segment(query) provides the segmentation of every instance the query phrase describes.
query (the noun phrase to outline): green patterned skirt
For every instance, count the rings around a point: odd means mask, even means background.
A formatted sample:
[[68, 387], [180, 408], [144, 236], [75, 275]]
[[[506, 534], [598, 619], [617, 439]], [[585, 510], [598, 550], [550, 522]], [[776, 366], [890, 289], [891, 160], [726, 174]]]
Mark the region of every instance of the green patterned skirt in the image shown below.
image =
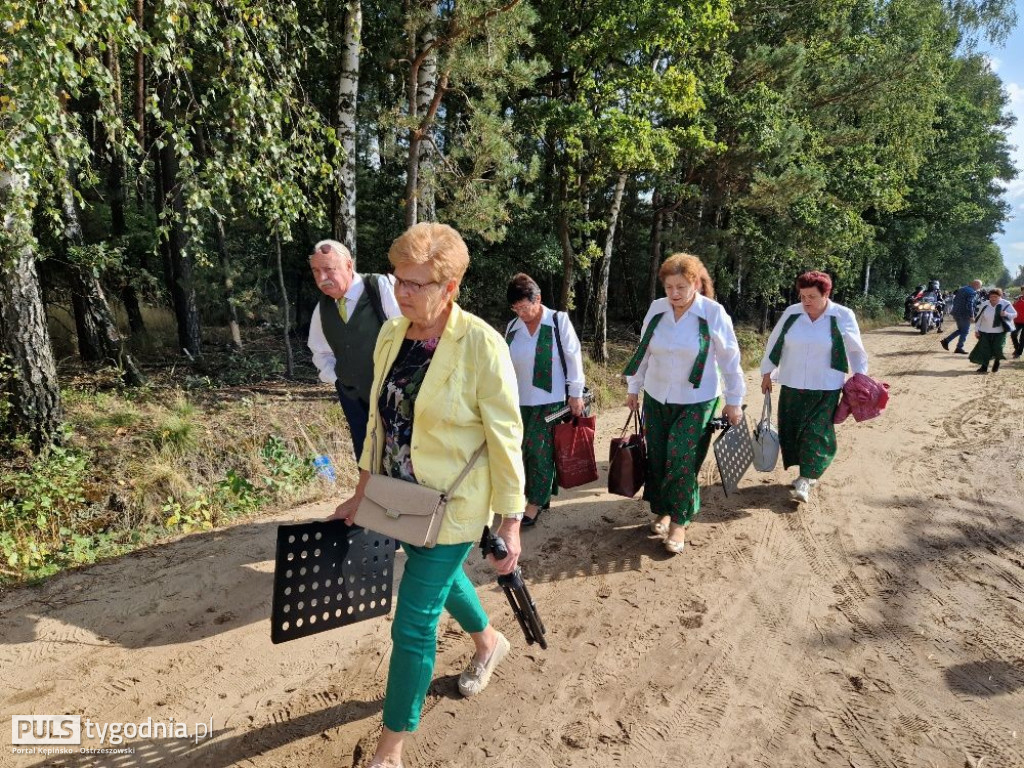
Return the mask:
[[644, 420], [648, 458], [644, 497], [650, 504], [652, 514], [659, 517], [667, 515], [678, 525], [687, 525], [700, 510], [700, 493], [698, 475], [711, 443], [711, 431], [706, 428], [718, 407], [718, 398], [699, 403], [684, 405], [660, 403], [645, 392], [643, 402]]
[[833, 418], [843, 390], [804, 390], [782, 386], [779, 400], [778, 415], [779, 435], [784, 467], [799, 465], [801, 477], [819, 479], [835, 457], [837, 450], [836, 436]]
[[551, 496], [557, 492], [557, 479], [555, 463], [553, 432], [555, 425], [559, 422], [546, 423], [544, 418], [565, 406], [563, 402], [534, 406], [519, 406], [524, 428], [522, 450], [526, 480], [525, 493], [528, 503], [541, 507], [549, 503]]
[[1003, 350], [1007, 332], [993, 333], [981, 332], [977, 342], [970, 354], [968, 359], [973, 363], [980, 366], [987, 366], [991, 360], [1006, 360]]

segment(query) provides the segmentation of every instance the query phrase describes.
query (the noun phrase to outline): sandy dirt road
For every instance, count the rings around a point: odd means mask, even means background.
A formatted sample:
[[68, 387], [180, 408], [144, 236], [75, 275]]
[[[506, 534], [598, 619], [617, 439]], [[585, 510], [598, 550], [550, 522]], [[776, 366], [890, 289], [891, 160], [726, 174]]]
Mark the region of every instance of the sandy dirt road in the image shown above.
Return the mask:
[[[524, 569], [548, 627], [549, 650], [525, 646], [507, 606], [475, 552], [468, 568], [496, 625], [513, 639], [513, 652], [484, 695], [471, 702], [459, 699], [454, 680], [470, 656], [470, 644], [448, 618], [442, 619], [437, 666], [420, 731], [407, 742], [407, 767], [440, 767], [772, 766], [1009, 768], [1024, 766], [1024, 366], [1009, 362], [998, 375], [975, 376], [965, 359], [940, 351], [935, 334], [924, 338], [901, 326], [865, 334], [874, 374], [891, 382], [893, 400], [883, 419], [839, 427], [840, 454], [809, 503], [797, 510], [783, 487], [794, 473], [748, 474], [739, 492], [726, 500], [707, 463], [703, 510], [691, 528], [686, 554], [670, 558], [649, 535], [642, 502], [606, 495], [602, 481], [561, 495], [536, 529], [525, 531]], [[97, 723], [164, 721], [213, 723], [215, 735], [196, 744], [181, 738], [135, 739], [131, 755], [17, 755], [7, 741], [0, 753], [0, 764], [15, 766], [361, 766], [379, 729], [390, 639], [386, 618], [275, 646], [269, 642], [269, 620], [275, 528], [279, 522], [325, 516], [322, 506], [183, 540], [0, 597], [0, 723], [14, 714], [79, 714]], [[627, 414], [618, 408], [600, 415], [599, 460]]]

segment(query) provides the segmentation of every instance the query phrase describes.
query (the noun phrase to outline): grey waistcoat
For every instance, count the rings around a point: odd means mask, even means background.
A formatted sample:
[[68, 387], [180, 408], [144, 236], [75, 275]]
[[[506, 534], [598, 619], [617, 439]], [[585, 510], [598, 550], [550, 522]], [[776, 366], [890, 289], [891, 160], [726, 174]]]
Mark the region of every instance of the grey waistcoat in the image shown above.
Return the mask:
[[[382, 323], [370, 302], [369, 293], [371, 289], [367, 283], [346, 324], [340, 317], [336, 300], [326, 295], [320, 297], [320, 317], [324, 335], [335, 356], [335, 370], [341, 389], [346, 396], [368, 403], [373, 380], [373, 353]], [[376, 278], [372, 276], [365, 276], [364, 282]]]

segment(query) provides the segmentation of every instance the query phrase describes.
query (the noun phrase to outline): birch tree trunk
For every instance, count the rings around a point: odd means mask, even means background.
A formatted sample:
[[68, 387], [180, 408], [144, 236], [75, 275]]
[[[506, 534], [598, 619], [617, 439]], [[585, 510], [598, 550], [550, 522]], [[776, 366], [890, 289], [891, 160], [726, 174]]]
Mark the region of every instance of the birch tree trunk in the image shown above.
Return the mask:
[[357, 155], [356, 150], [356, 126], [362, 28], [362, 15], [361, 0], [348, 0], [341, 16], [341, 51], [338, 76], [338, 97], [335, 115], [336, 130], [344, 152], [337, 166], [337, 182], [339, 199], [335, 209], [333, 225], [333, 237], [348, 248], [354, 259], [357, 257], [356, 216], [357, 189], [356, 182]]
[[[12, 252], [0, 254], [0, 433], [8, 435], [26, 435], [37, 451], [54, 441], [63, 414], [55, 365], [32, 247], [25, 244], [14, 248]], [[32, 222], [16, 221], [8, 202], [27, 181], [13, 173], [0, 173], [0, 210], [4, 211], [3, 224], [6, 235], [17, 240], [16, 230], [26, 231]]]
[[[419, 51], [430, 51], [424, 58], [417, 72], [416, 85], [416, 115], [427, 115], [437, 90], [437, 63], [435, 22], [439, 14], [439, 5], [435, 2], [430, 9], [431, 22], [419, 34]], [[436, 208], [434, 168], [434, 147], [425, 134], [418, 143], [417, 183], [418, 219], [426, 221], [436, 221]]]
[[290, 379], [294, 377], [294, 361], [290, 338], [290, 308], [283, 270], [281, 242], [280, 235], [276, 233], [275, 237], [276, 247], [276, 262], [279, 284], [279, 289], [281, 293], [281, 305], [284, 335], [284, 342], [286, 357], [286, 377]]
[[608, 358], [607, 351], [607, 309], [610, 269], [615, 233], [623, 195], [627, 179], [627, 173], [620, 173], [616, 186], [612, 205], [609, 217], [609, 222], [597, 290], [597, 301], [595, 315], [595, 336], [593, 350], [593, 355], [595, 362], [606, 363]]

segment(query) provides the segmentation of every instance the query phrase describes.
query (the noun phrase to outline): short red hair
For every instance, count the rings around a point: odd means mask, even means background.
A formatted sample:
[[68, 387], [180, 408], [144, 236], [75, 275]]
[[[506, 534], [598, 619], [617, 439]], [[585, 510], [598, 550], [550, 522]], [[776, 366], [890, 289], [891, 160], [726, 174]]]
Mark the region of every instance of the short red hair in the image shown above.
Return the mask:
[[830, 295], [832, 287], [832, 281], [829, 275], [820, 271], [809, 271], [799, 276], [796, 282], [797, 289], [817, 288], [825, 298]]

